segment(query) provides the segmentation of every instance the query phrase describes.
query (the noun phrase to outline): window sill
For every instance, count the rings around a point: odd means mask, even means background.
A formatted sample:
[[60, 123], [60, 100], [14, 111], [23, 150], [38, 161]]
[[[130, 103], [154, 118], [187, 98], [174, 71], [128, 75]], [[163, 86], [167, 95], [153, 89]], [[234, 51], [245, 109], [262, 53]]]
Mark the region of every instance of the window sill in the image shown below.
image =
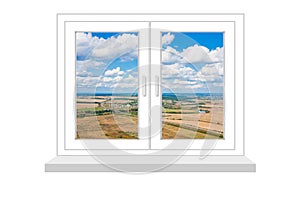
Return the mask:
[[[45, 171], [48, 172], [113, 172], [117, 171], [130, 172], [150, 172], [154, 171], [171, 172], [256, 172], [256, 164], [244, 156], [208, 156], [204, 159], [200, 159], [199, 156], [184, 156], [176, 160], [177, 157], [163, 156], [105, 156], [106, 164], [102, 163], [91, 156], [58, 156], [45, 164]], [[168, 165], [172, 159], [176, 161]]]

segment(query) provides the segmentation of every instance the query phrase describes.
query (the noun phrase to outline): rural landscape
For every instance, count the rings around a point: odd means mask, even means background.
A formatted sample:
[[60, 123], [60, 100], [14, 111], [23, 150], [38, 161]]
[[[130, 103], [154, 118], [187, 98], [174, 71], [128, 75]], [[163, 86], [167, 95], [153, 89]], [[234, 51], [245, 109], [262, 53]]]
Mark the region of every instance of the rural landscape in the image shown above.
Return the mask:
[[[121, 94], [115, 96], [100, 94], [96, 96], [86, 96], [88, 95], [77, 96], [76, 106], [77, 108], [77, 139], [138, 139], [138, 99], [137, 95]], [[181, 95], [163, 94], [162, 103], [162, 139], [208, 139], [223, 138], [223, 97], [220, 95], [212, 97], [208, 95], [199, 94], [195, 95], [183, 94]]]
[[[224, 101], [223, 97], [224, 85], [224, 55], [223, 32], [161, 32], [161, 49], [159, 49], [161, 58], [161, 90], [162, 94], [161, 105], [161, 112], [162, 124], [161, 139], [224, 139]], [[138, 104], [137, 88], [139, 87], [139, 50], [139, 32], [76, 32], [76, 139], [138, 139], [138, 107], [147, 105]]]
[[138, 119], [137, 114], [138, 110], [137, 97], [136, 95], [131, 96], [127, 95], [119, 96], [103, 95], [98, 96], [77, 96], [76, 108], [77, 110], [77, 133], [76, 138], [78, 139], [82, 138], [87, 139], [100, 139], [104, 138], [111, 139], [138, 139]]
[[162, 101], [162, 139], [170, 139], [174, 138], [179, 139], [208, 139], [223, 138], [223, 99], [222, 95], [212, 96], [208, 94], [179, 94], [175, 95], [171, 94], [163, 94]]

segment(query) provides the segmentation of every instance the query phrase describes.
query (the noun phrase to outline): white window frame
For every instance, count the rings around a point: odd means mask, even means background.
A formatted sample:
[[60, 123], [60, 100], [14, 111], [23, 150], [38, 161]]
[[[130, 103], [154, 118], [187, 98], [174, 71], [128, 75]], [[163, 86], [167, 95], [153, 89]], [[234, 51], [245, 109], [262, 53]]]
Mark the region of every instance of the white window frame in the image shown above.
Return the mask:
[[[75, 75], [76, 73], [75, 68], [76, 64], [75, 63], [76, 59], [75, 44], [76, 39], [75, 36], [76, 32], [124, 32], [133, 31], [138, 32], [139, 44], [139, 48], [144, 50], [139, 52], [138, 59], [139, 66], [148, 65], [149, 55], [148, 50], [143, 48], [149, 46], [147, 42], [148, 34], [147, 30], [148, 22], [115, 22], [100, 21], [94, 22], [71, 21], [67, 21], [63, 21], [63, 31], [59, 33], [63, 41], [61, 42], [59, 50], [64, 50], [63, 53], [59, 53], [59, 55], [64, 55], [64, 57], [59, 57], [58, 64], [58, 74], [60, 78], [59, 83], [64, 83], [59, 86], [58, 104], [64, 104], [64, 115], [59, 115], [58, 117], [64, 116], [64, 120], [59, 120], [59, 122], [64, 121], [64, 123], [59, 123], [59, 139], [64, 141], [64, 150], [83, 150], [87, 148], [100, 149], [128, 149], [129, 146], [132, 149], [146, 149], [149, 145], [149, 141], [145, 139], [149, 136], [149, 130], [145, 129], [142, 131], [138, 131], [138, 137], [141, 139], [132, 139], [128, 140], [122, 139], [81, 139], [75, 140], [76, 126], [76, 94], [75, 87], [76, 89]], [[149, 114], [149, 107], [143, 106], [139, 108], [139, 113], [144, 113], [138, 115], [139, 119], [138, 122], [140, 127], [149, 127], [149, 121], [147, 117]], [[146, 90], [146, 95], [138, 95], [138, 104], [149, 104], [149, 91]], [[149, 80], [147, 68], [139, 68], [139, 76]], [[145, 87], [139, 87], [139, 94], [142, 94]], [[143, 85], [143, 79], [139, 78], [139, 85]], [[61, 145], [60, 150], [63, 150]]]
[[[71, 143], [68, 142], [75, 139], [70, 137], [65, 137], [65, 122], [64, 117], [67, 112], [74, 116], [74, 107], [70, 98], [65, 99], [64, 83], [69, 83], [70, 77], [66, 81], [64, 76], [66, 72], [64, 67], [66, 63], [73, 62], [72, 57], [66, 62], [64, 56], [65, 52], [64, 48], [65, 42], [75, 40], [75, 38], [69, 39], [65, 37], [66, 31], [80, 31], [80, 27], [68, 29], [69, 25], [82, 22], [82, 24], [113, 23], [120, 22], [118, 23], [135, 22], [136, 24], [143, 23], [154, 24], [156, 23], [179, 22], [203, 23], [216, 22], [223, 23], [232, 22], [234, 25], [234, 75], [234, 126], [234, 149], [231, 142], [230, 147], [222, 148], [215, 148], [210, 146], [207, 150], [203, 149], [207, 154], [216, 156], [235, 155], [244, 155], [244, 16], [241, 14], [167, 14], [125, 14], [121, 15], [111, 14], [57, 14], [57, 63], [57, 90], [58, 94], [57, 101], [57, 155], [89, 155], [92, 153]], [[192, 147], [183, 152], [182, 149], [160, 149], [166, 145], [160, 145], [161, 142], [154, 137], [154, 143], [155, 148], [150, 149], [148, 144], [138, 141], [138, 144], [134, 144], [135, 148], [125, 140], [116, 141], [119, 149], [99, 149], [98, 146], [99, 143], [95, 143], [97, 148], [91, 152], [96, 155], [122, 155], [120, 150], [124, 150], [128, 153], [134, 155], [138, 154], [157, 155], [199, 155], [199, 150]], [[66, 53], [75, 49], [74, 43], [68, 42]], [[92, 24], [88, 29], [81, 29], [81, 31], [102, 31], [98, 28], [94, 29]], [[172, 27], [168, 25], [168, 27], [158, 27], [156, 28], [170, 29], [170, 31], [180, 31], [176, 27]], [[157, 102], [153, 97], [154, 88], [151, 88], [151, 102]], [[126, 29], [129, 31], [142, 27], [134, 25], [131, 29]], [[150, 58], [144, 55], [144, 58], [138, 61], [141, 62]], [[146, 71], [144, 75], [149, 81], [149, 75]], [[103, 29], [103, 31], [112, 31], [117, 29]], [[155, 70], [151, 69], [151, 73], [155, 74]], [[74, 92], [69, 94], [74, 97]], [[64, 105], [69, 104], [67, 109]], [[117, 31], [122, 31], [119, 27]], [[156, 60], [151, 59], [151, 63]], [[155, 52], [151, 57], [154, 58]], [[148, 88], [147, 95], [150, 92]], [[225, 72], [225, 80], [227, 81], [226, 76]], [[126, 148], [130, 145], [130, 149]], [[228, 46], [225, 43], [225, 48]]]
[[[162, 112], [160, 109], [159, 113], [155, 113], [155, 115], [151, 115], [153, 128], [160, 126], [160, 133], [152, 136], [151, 147], [155, 149], [175, 149], [186, 148], [182, 143], [185, 142], [190, 150], [196, 150], [205, 149], [205, 143], [209, 142], [212, 144], [214, 143], [213, 151], [218, 150], [225, 150], [235, 149], [234, 112], [226, 112], [226, 110], [230, 111], [235, 109], [234, 107], [235, 97], [234, 84], [235, 58], [234, 54], [235, 48], [234, 44], [235, 30], [235, 21], [188, 21], [180, 22], [176, 21], [174, 22], [152, 22], [151, 25], [152, 30], [151, 33], [152, 48], [151, 55], [151, 64], [157, 68], [155, 69], [151, 68], [151, 80], [155, 80], [157, 76], [161, 83], [162, 76], [161, 73], [161, 57], [158, 53], [157, 49], [161, 49], [162, 44], [161, 43], [162, 32], [174, 31], [175, 32], [223, 32], [224, 34], [225, 60], [224, 58], [225, 72], [224, 97], [225, 107], [224, 120], [225, 130], [224, 139], [208, 139], [211, 141], [207, 141], [204, 139], [195, 139], [190, 145], [188, 140], [184, 139], [161, 139], [161, 134]], [[151, 107], [157, 106], [161, 107], [162, 102], [161, 89], [159, 95], [154, 94], [156, 93], [155, 84], [151, 90]], [[151, 131], [152, 134], [156, 131]]]

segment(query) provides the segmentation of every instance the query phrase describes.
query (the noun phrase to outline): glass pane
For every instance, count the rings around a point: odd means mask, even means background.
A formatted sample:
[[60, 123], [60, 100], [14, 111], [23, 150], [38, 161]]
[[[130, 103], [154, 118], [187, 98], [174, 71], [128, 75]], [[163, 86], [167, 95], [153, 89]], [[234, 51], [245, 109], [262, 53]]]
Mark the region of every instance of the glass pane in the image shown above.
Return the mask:
[[162, 70], [162, 139], [210, 139], [223, 138], [224, 124], [224, 103], [223, 99], [224, 81], [224, 57], [223, 32], [162, 32], [162, 56], [161, 54]]
[[138, 139], [138, 44], [138, 32], [124, 32], [120, 33], [114, 32], [76, 32], [76, 119], [76, 139]]

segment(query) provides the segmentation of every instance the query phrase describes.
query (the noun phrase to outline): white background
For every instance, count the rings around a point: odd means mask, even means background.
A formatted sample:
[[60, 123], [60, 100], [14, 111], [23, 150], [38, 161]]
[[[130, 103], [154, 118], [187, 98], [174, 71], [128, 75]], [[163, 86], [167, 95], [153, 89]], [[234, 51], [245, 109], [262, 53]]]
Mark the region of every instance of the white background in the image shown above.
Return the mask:
[[[221, 1], [168, 1], [123, 1], [61, 1], [28, 1], [1, 1], [0, 10], [0, 65], [1, 69], [0, 86], [1, 95], [0, 110], [1, 115], [0, 128], [0, 199], [113, 199], [228, 199], [232, 200], [263, 199], [299, 199], [300, 157], [298, 153], [300, 140], [299, 121], [300, 105], [299, 52], [300, 40], [299, 21], [300, 15], [297, 1]], [[246, 16], [246, 155], [257, 163], [257, 173], [159, 173], [140, 175], [131, 175], [119, 173], [44, 173], [44, 164], [55, 156], [56, 130], [55, 126], [56, 62], [56, 12], [155, 12], [163, 12], [244, 12]]]

